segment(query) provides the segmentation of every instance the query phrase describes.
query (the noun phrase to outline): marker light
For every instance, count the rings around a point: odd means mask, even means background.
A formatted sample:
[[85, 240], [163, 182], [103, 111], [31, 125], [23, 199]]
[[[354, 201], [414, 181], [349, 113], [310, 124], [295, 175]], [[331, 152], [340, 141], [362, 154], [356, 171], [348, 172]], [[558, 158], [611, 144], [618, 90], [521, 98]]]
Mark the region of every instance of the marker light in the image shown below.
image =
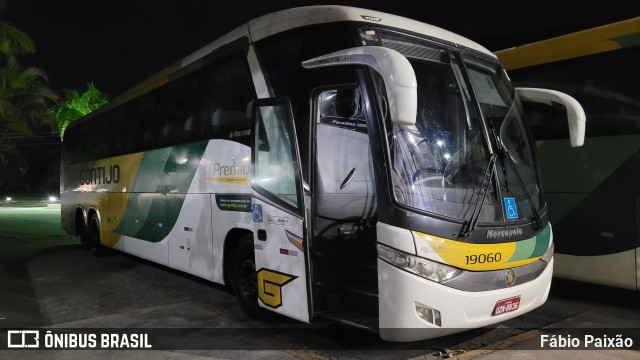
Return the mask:
[[378, 257], [394, 266], [435, 282], [443, 282], [452, 278], [461, 273], [462, 270], [443, 264], [423, 258], [411, 255], [406, 253], [378, 243], [377, 248]]
[[542, 256], [540, 259], [546, 263], [548, 263], [552, 260], [554, 252], [554, 244], [552, 241], [547, 251]]

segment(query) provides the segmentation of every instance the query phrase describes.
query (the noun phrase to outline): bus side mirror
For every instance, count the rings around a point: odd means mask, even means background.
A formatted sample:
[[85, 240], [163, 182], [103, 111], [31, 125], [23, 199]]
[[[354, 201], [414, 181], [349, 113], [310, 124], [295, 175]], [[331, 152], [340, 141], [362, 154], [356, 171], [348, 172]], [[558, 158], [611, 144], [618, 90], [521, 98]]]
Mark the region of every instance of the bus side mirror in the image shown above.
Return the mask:
[[307, 69], [351, 65], [362, 65], [370, 67], [381, 75], [384, 80], [389, 104], [390, 115], [393, 122], [403, 125], [415, 125], [417, 110], [417, 83], [414, 70], [406, 57], [394, 50], [376, 46], [363, 46], [337, 51], [301, 62], [302, 66]]
[[564, 93], [553, 90], [533, 88], [515, 88], [517, 95], [522, 102], [531, 102], [550, 106], [563, 109], [566, 112], [569, 128], [571, 147], [578, 147], [584, 145], [586, 116], [584, 111], [580, 103], [572, 97]]

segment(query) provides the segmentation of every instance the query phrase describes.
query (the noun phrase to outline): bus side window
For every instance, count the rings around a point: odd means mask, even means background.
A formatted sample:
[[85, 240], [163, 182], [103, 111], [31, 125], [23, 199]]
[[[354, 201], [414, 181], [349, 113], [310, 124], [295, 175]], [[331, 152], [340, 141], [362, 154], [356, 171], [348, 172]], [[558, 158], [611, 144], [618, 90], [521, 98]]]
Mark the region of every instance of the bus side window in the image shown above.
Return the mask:
[[250, 72], [245, 55], [238, 54], [217, 61], [206, 68], [203, 77], [204, 84], [202, 93], [203, 103], [202, 118], [205, 122], [210, 138], [236, 141], [249, 146], [251, 138], [250, 134], [251, 124], [250, 120], [246, 113], [248, 104], [256, 97]]
[[211, 126], [212, 124], [212, 130], [215, 137], [233, 139], [236, 132], [250, 128], [250, 123], [245, 114], [246, 113], [236, 110], [228, 110], [220, 108], [215, 111], [212, 117]]

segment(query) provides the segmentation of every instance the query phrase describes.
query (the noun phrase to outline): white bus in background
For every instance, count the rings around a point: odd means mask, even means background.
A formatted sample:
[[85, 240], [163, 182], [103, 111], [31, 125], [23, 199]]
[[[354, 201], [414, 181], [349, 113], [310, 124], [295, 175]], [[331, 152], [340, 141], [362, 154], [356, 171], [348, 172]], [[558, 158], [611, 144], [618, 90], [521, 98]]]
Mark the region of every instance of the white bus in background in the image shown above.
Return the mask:
[[468, 39], [420, 22], [370, 10], [337, 6], [319, 6], [289, 9], [252, 20], [132, 89], [99, 111], [70, 126], [64, 137], [62, 173], [62, 226], [98, 254], [108, 246], [234, 288], [242, 309], [255, 316], [269, 310], [310, 324], [324, 318], [379, 331], [383, 340], [404, 341], [425, 339], [497, 323], [533, 310], [547, 300], [553, 265], [553, 239], [546, 206], [539, 184], [530, 132], [523, 123], [519, 96], [544, 104], [561, 103], [567, 109], [574, 145], [581, 144], [584, 118], [579, 104], [564, 94], [537, 89], [514, 89], [494, 54]]
[[[640, 166], [640, 93], [637, 82], [640, 77], [640, 45], [635, 39], [640, 38], [640, 17], [626, 20], [496, 52], [516, 83], [529, 86], [542, 86], [565, 92], [580, 100], [588, 117], [585, 146], [575, 150], [568, 146], [566, 124], [551, 116], [538, 117], [532, 116], [529, 120], [537, 145], [537, 155], [543, 184], [556, 234], [556, 265], [553, 273], [557, 277], [635, 290], [640, 289], [640, 178], [638, 170]], [[529, 104], [531, 114], [548, 112]]]

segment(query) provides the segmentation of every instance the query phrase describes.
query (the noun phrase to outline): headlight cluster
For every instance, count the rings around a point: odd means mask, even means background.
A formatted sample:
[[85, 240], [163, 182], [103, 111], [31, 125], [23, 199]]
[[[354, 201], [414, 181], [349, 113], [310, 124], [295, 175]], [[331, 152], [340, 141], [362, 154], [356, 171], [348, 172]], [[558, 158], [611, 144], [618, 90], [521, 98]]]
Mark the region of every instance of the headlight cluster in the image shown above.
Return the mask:
[[554, 244], [552, 241], [548, 249], [542, 256], [540, 259], [546, 263], [548, 263], [552, 260], [554, 253]]
[[435, 282], [442, 282], [450, 279], [462, 272], [462, 270], [446, 265], [409, 254], [378, 243], [377, 248], [378, 256], [383, 260], [395, 266], [412, 273]]

